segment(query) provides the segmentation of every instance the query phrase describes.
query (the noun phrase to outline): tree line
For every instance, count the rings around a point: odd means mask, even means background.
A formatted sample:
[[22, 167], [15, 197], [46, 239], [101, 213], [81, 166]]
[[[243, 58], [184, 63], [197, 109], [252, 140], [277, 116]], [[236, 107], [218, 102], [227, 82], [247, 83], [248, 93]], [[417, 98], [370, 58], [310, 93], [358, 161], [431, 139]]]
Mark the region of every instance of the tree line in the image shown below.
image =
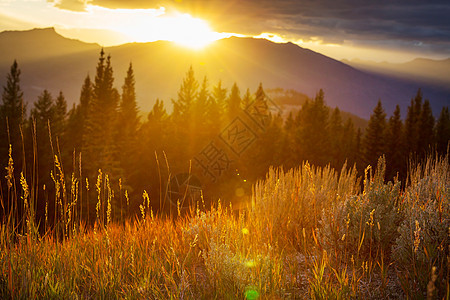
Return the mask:
[[[85, 199], [78, 210], [90, 224], [95, 218], [96, 184], [108, 184], [111, 193], [114, 218], [137, 212], [144, 190], [148, 192], [151, 204], [156, 211], [163, 210], [172, 189], [171, 183], [177, 174], [191, 174], [193, 161], [201, 153], [205, 154], [205, 148], [231, 128], [241, 133], [239, 140], [233, 139], [243, 150], [225, 162], [226, 166], [220, 169], [220, 177], [213, 181], [202, 178], [198, 183], [205, 199], [218, 199], [241, 200], [251, 194], [251, 183], [264, 176], [270, 166], [282, 166], [286, 169], [296, 166], [306, 160], [316, 166], [330, 165], [339, 170], [346, 161], [349, 166], [355, 165], [362, 174], [367, 165], [375, 166], [379, 156], [386, 155], [388, 180], [397, 177], [404, 181], [410, 160], [419, 160], [432, 152], [447, 153], [450, 136], [450, 117], [448, 107], [444, 107], [436, 121], [432, 113], [429, 101], [424, 99], [420, 88], [408, 108], [406, 120], [401, 120], [399, 105], [388, 119], [380, 101], [374, 109], [366, 128], [356, 128], [351, 118], [343, 118], [339, 109], [326, 106], [324, 91], [320, 90], [314, 98], [306, 101], [298, 111], [267, 113], [263, 130], [256, 132], [245, 124], [243, 117], [253, 103], [267, 104], [268, 99], [261, 84], [254, 94], [247, 88], [243, 94], [236, 83], [230, 88], [224, 87], [221, 81], [212, 86], [206, 76], [200, 81], [196, 78], [192, 66], [187, 72], [178, 91], [176, 99], [172, 99], [172, 112], [168, 112], [164, 102], [158, 99], [147, 116], [139, 110], [136, 99], [133, 65], [130, 64], [120, 90], [115, 88], [115, 78], [110, 57], [101, 50], [94, 79], [88, 75], [82, 84], [79, 102], [68, 108], [63, 92], [55, 96], [44, 90], [28, 111], [20, 86], [20, 69], [16, 61], [12, 65], [3, 90], [0, 108], [0, 160], [3, 178], [13, 174], [13, 182], [17, 187], [22, 176], [29, 184], [37, 201], [36, 214], [38, 219], [49, 218], [51, 223], [57, 223], [56, 205], [52, 199], [56, 197], [55, 177], [61, 167], [68, 183], [75, 181], [80, 200]], [[2, 180], [2, 216], [6, 215], [11, 204], [6, 199], [11, 186]], [[239, 126], [249, 129], [245, 137]], [[5, 167], [13, 162], [13, 170]], [[129, 206], [125, 211], [124, 198]]]

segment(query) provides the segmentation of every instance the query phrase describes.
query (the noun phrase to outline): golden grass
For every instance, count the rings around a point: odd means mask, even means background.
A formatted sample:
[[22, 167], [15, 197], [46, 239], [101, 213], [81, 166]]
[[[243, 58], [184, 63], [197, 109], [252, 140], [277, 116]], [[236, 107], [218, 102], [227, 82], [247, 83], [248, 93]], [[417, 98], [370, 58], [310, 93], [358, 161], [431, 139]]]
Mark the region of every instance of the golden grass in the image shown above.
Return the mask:
[[[28, 225], [19, 227], [13, 211], [0, 224], [0, 298], [53, 298], [202, 299], [287, 299], [301, 298], [324, 299], [422, 297], [449, 298], [450, 180], [448, 157], [429, 158], [425, 165], [411, 169], [408, 185], [400, 190], [399, 183], [384, 183], [384, 159], [380, 161], [374, 176], [368, 171], [364, 179], [362, 192], [355, 169], [344, 166], [339, 173], [329, 167], [319, 168], [305, 163], [295, 170], [270, 169], [265, 179], [255, 184], [252, 199], [247, 208], [236, 212], [230, 207], [223, 207], [220, 201], [211, 208], [193, 206], [187, 215], [175, 217], [154, 216], [147, 192], [143, 193], [140, 215], [121, 223], [112, 219], [114, 196], [108, 176], [100, 171], [97, 180], [97, 220], [93, 228], [85, 228], [79, 207], [83, 179], [72, 175], [71, 188], [66, 190], [65, 177], [56, 157], [54, 180], [59, 224], [39, 235], [35, 221], [33, 202], [25, 178], [21, 179], [22, 192], [14, 192], [12, 172], [6, 179], [10, 190], [6, 202], [21, 194], [27, 206], [21, 219]], [[119, 188], [129, 204], [128, 193]], [[437, 216], [436, 220], [427, 220], [428, 216]], [[87, 180], [84, 189], [89, 187]]]

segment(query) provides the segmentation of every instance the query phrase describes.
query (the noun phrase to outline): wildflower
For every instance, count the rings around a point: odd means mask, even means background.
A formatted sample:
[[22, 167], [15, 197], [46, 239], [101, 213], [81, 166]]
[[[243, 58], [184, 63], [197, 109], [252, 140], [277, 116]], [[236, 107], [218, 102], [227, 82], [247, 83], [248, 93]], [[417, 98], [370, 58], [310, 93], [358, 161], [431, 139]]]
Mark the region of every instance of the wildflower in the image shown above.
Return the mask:
[[249, 230], [246, 228], [242, 228], [241, 232], [242, 232], [243, 235], [245, 235], [249, 234]]

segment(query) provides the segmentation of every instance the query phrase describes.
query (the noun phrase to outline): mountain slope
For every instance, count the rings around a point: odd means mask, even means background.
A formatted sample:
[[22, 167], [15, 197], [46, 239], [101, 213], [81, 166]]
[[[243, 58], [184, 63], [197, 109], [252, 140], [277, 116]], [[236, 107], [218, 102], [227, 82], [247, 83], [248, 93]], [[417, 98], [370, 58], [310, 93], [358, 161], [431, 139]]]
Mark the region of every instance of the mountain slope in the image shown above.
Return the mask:
[[[155, 100], [159, 98], [169, 104], [171, 98], [175, 98], [183, 77], [191, 64], [199, 81], [206, 75], [212, 87], [221, 79], [225, 87], [230, 87], [235, 81], [242, 90], [249, 88], [254, 92], [261, 81], [265, 88], [275, 88], [294, 89], [313, 97], [321, 87], [325, 92], [325, 100], [331, 106], [337, 106], [341, 109], [367, 118], [380, 98], [389, 114], [398, 102], [404, 111], [419, 87], [423, 89], [425, 96], [430, 99], [436, 115], [444, 103], [448, 105], [450, 94], [448, 90], [433, 87], [363, 72], [343, 63], [320, 54], [293, 44], [276, 44], [263, 39], [240, 38], [234, 37], [217, 41], [201, 51], [190, 50], [168, 42], [137, 43], [105, 48], [105, 53], [111, 54], [116, 86], [120, 89], [129, 63], [132, 62], [135, 73], [138, 104], [145, 111], [150, 110]], [[92, 79], [94, 77], [100, 46], [67, 39], [59, 35], [52, 29], [43, 29], [24, 32], [0, 32], [0, 84], [4, 85], [8, 71], [13, 59], [17, 59], [22, 72], [22, 85], [27, 101], [34, 101], [39, 93], [46, 87], [55, 95], [60, 89], [64, 92], [69, 103], [77, 102], [84, 77], [89, 73]]]
[[380, 63], [369, 61], [360, 60], [342, 61], [345, 63], [359, 69], [379, 74], [393, 76], [399, 78], [409, 78], [417, 81], [418, 82], [425, 82], [431, 85], [440, 86], [450, 88], [450, 58], [439, 60], [420, 58], [418, 58], [411, 61], [403, 63], [396, 63], [380, 62]]

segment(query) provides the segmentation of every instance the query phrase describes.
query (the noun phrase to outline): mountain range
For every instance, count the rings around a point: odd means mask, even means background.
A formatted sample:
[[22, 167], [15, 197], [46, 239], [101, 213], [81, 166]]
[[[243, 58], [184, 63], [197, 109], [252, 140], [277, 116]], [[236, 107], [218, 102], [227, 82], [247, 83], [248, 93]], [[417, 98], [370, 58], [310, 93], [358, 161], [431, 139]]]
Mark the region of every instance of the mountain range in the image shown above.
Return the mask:
[[[442, 73], [434, 78], [429, 76], [411, 76], [411, 71], [399, 72], [374, 72], [355, 63], [351, 66], [347, 64], [291, 43], [280, 44], [261, 39], [231, 37], [217, 41], [201, 50], [194, 50], [182, 47], [170, 42], [162, 41], [146, 43], [133, 43], [104, 48], [105, 53], [111, 56], [115, 79], [115, 86], [120, 90], [130, 61], [135, 72], [137, 101], [141, 110], [149, 111], [158, 97], [170, 107], [170, 99], [177, 98], [177, 92], [188, 69], [192, 66], [199, 82], [206, 75], [212, 87], [221, 79], [223, 86], [230, 88], [235, 81], [243, 93], [248, 87], [253, 93], [261, 82], [264, 88], [292, 89], [313, 97], [322, 88], [325, 93], [325, 100], [329, 106], [339, 108], [365, 118], [369, 117], [378, 100], [381, 99], [387, 113], [392, 113], [396, 104], [400, 104], [404, 116], [407, 107], [419, 88], [423, 91], [424, 97], [430, 100], [435, 117], [443, 106], [448, 106], [450, 102], [450, 87], [441, 76], [445, 76], [445, 65], [434, 64]], [[45, 28], [26, 31], [5, 31], [0, 33], [0, 84], [4, 87], [11, 63], [16, 59], [21, 70], [21, 85], [27, 103], [32, 103], [45, 88], [56, 96], [62, 90], [70, 106], [78, 101], [82, 83], [88, 73], [93, 80], [101, 46], [94, 43], [87, 43], [62, 37], [52, 28]]]

